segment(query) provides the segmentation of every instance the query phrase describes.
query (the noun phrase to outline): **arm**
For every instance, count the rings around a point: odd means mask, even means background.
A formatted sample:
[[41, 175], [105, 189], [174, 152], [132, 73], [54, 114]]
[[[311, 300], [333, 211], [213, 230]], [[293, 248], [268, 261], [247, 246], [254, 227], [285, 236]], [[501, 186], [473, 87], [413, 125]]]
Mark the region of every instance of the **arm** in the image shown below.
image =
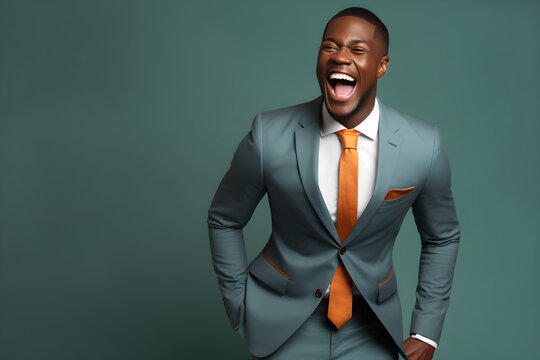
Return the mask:
[[[413, 312], [410, 333], [421, 335], [439, 343], [444, 319], [447, 310], [460, 237], [460, 231], [451, 189], [450, 169], [447, 157], [441, 145], [439, 130], [435, 130], [432, 162], [426, 182], [417, 198], [413, 204], [413, 213], [422, 244], [419, 269], [418, 283], [416, 291], [416, 302]], [[418, 342], [414, 338], [414, 343]]]
[[231, 165], [221, 182], [218, 188], [208, 212], [208, 221], [209, 235], [212, 258], [220, 289], [228, 316], [232, 327], [238, 329], [244, 309], [244, 303], [245, 283], [247, 275], [247, 261], [242, 230], [251, 217], [258, 203], [265, 193], [265, 189], [262, 170], [262, 140], [261, 117], [259, 113], [255, 118], [251, 130], [242, 141], [235, 152]]

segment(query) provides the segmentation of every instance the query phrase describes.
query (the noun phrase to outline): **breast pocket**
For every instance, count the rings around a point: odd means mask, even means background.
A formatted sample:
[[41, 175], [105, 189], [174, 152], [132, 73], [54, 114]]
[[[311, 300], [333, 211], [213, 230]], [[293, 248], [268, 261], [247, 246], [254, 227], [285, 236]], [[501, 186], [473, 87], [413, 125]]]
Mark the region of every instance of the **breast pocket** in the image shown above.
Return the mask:
[[257, 279], [265, 285], [280, 294], [284, 294], [285, 293], [290, 276], [281, 269], [265, 252], [261, 252], [257, 257], [255, 257], [248, 267], [248, 271]]
[[401, 189], [392, 189], [388, 190], [381, 207], [388, 207], [393, 206], [407, 202], [410, 202], [411, 205], [415, 195], [415, 186], [407, 188]]

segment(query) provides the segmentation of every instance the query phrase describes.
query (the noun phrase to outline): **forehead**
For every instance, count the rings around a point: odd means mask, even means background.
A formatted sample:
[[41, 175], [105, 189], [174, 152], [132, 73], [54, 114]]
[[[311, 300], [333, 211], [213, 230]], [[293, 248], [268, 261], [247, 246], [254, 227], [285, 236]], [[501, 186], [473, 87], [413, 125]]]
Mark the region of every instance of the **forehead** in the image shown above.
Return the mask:
[[344, 17], [339, 17], [332, 20], [328, 23], [326, 30], [323, 36], [323, 41], [326, 37], [345, 42], [353, 40], [360, 40], [368, 42], [368, 43], [373, 45], [374, 41], [376, 26], [363, 19], [352, 16], [342, 16]]

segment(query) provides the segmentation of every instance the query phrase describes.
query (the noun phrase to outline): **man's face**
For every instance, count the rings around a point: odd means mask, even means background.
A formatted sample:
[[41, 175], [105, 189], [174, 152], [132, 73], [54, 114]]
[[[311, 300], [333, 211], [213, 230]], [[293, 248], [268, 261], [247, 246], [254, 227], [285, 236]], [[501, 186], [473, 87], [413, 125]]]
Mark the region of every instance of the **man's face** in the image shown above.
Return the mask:
[[381, 44], [376, 42], [374, 25], [362, 19], [351, 16], [344, 16], [332, 20], [328, 25], [322, 40], [318, 55], [316, 73], [321, 90], [330, 114], [338, 120], [347, 118], [352, 116], [370, 101], [375, 99], [377, 79], [385, 74], [388, 61], [388, 57], [384, 55]]

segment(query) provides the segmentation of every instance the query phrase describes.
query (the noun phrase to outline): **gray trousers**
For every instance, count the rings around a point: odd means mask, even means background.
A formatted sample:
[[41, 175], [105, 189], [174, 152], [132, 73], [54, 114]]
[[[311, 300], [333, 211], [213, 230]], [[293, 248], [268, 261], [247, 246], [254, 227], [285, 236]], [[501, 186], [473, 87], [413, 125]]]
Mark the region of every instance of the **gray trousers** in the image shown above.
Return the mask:
[[353, 306], [353, 316], [347, 323], [337, 330], [327, 317], [328, 299], [323, 299], [321, 303], [300, 328], [282, 345], [274, 352], [266, 357], [253, 359], [280, 360], [368, 360], [394, 360], [398, 359], [397, 347], [384, 327], [363, 299], [354, 297]]

